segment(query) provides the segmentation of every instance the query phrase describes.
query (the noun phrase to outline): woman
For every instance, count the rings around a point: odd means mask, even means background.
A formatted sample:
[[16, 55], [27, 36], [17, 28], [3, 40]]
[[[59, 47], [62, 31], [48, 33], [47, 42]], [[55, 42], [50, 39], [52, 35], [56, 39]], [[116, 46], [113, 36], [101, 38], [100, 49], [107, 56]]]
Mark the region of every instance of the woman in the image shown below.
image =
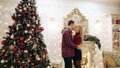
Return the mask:
[[[82, 36], [82, 30], [81, 26], [76, 26], [75, 31], [76, 34], [72, 37], [75, 38], [73, 40], [75, 44], [80, 45], [82, 44], [82, 38], [83, 34]], [[83, 68], [81, 66], [82, 54], [81, 50], [75, 49], [75, 56], [73, 58], [75, 68]]]

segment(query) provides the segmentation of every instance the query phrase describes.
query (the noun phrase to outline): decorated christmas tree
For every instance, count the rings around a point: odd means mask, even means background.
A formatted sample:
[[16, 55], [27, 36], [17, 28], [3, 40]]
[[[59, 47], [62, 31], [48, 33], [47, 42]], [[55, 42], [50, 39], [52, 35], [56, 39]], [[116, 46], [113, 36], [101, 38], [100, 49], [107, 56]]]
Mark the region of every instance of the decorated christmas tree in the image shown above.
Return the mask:
[[16, 9], [15, 7], [15, 13], [10, 17], [12, 18], [14, 22], [13, 25], [8, 26], [9, 30], [10, 31], [6, 32], [6, 37], [2, 37], [5, 38], [1, 41], [2, 47], [0, 50], [0, 68], [46, 68], [48, 67], [50, 63], [47, 53], [46, 46], [43, 41], [43, 35], [41, 33], [44, 29], [45, 28], [41, 27], [40, 20], [38, 14], [36, 12], [35, 0], [22, 0], [18, 5]]

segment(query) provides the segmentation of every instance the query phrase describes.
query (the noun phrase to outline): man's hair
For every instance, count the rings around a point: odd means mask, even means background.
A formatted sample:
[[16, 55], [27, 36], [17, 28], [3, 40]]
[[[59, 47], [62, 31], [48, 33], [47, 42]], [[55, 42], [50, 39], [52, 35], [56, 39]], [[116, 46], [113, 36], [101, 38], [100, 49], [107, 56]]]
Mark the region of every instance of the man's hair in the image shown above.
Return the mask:
[[72, 20], [68, 21], [68, 26], [70, 26], [70, 25], [75, 23], [73, 22], [75, 21]]

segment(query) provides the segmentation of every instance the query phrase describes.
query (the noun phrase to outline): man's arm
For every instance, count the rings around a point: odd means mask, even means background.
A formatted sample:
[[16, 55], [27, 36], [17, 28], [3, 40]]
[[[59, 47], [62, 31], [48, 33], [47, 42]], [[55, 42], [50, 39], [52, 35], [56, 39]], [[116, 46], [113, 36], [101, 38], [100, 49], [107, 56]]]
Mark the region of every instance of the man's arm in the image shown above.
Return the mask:
[[72, 35], [70, 31], [66, 32], [64, 35], [66, 44], [71, 47], [79, 49], [78, 48], [79, 46], [75, 44], [72, 40]]

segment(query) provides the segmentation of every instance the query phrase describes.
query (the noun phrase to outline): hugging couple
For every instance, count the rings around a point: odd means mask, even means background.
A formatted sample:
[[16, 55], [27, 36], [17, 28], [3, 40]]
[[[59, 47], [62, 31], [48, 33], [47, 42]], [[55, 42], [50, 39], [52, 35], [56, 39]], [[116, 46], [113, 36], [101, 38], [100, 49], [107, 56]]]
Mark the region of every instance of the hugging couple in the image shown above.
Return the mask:
[[[68, 23], [68, 27], [67, 28], [63, 30], [62, 35], [62, 56], [64, 60], [65, 66], [65, 68], [72, 68], [72, 60], [73, 60], [75, 68], [81, 68], [82, 53], [80, 49], [80, 45], [82, 44], [82, 30], [81, 26], [76, 26], [74, 22], [75, 21], [70, 20]], [[72, 30], [76, 31], [75, 32], [75, 35], [72, 35]]]

